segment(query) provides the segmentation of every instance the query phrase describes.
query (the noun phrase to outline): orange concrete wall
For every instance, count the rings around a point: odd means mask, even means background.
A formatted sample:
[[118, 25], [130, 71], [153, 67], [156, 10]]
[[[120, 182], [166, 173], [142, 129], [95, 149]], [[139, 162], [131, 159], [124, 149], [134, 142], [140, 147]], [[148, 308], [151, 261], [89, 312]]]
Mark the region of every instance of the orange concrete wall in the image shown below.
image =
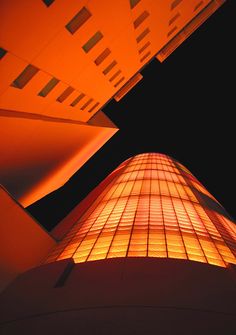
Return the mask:
[[[67, 117], [74, 120], [87, 121], [112, 97], [116, 94], [125, 83], [146, 64], [194, 18], [210, 4], [215, 3], [217, 8], [222, 4], [223, 0], [184, 0], [180, 1], [168, 0], [154, 0], [130, 1], [126, 0], [112, 1], [108, 0], [54, 1], [50, 6], [46, 6], [42, 0], [1, 1], [0, 8], [1, 18], [1, 27], [0, 44], [7, 52], [0, 62], [1, 81], [0, 86], [0, 108], [61, 117]], [[39, 71], [22, 90], [10, 85], [29, 64], [35, 66]], [[91, 15], [73, 34], [69, 32], [66, 26], [84, 7]], [[52, 78], [56, 78], [60, 81], [47, 97], [42, 97], [38, 95], [41, 90]], [[98, 32], [102, 33], [102, 37], [97, 44], [86, 53], [82, 47]], [[64, 90], [71, 86], [74, 90], [62, 104], [56, 100]], [[84, 96], [75, 108], [71, 104], [82, 92]], [[102, 54], [108, 48], [110, 53], [101, 62], [97, 61]], [[112, 62], [116, 63], [108, 73], [107, 68]], [[89, 105], [83, 106], [92, 99]]]
[[0, 137], [2, 145], [0, 147], [0, 182], [23, 206], [27, 206], [61, 186], [102, 146], [103, 146], [110, 137], [115, 134], [118, 129], [96, 125], [96, 126], [86, 124], [79, 122], [39, 116], [38, 119], [34, 116], [29, 117], [20, 113], [15, 113], [13, 118], [7, 112], [1, 116], [1, 110], [0, 112], [1, 132]]
[[27, 270], [40, 264], [41, 261], [46, 257], [49, 252], [56, 244], [55, 240], [49, 235], [47, 231], [34, 220], [1, 186], [0, 188], [0, 291], [19, 274]]

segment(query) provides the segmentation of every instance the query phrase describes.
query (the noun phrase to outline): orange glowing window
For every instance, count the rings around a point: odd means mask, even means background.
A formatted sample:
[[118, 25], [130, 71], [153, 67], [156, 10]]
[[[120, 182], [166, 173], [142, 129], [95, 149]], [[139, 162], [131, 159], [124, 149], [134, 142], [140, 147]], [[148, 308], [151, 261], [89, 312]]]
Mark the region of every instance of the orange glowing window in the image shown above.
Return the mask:
[[[95, 202], [74, 225], [73, 227], [48, 257], [47, 262], [73, 257], [75, 262], [85, 262], [117, 257], [146, 257], [175, 258], [207, 263], [217, 266], [225, 267], [229, 263], [236, 264], [236, 227], [224, 211], [220, 214], [209, 207], [205, 197], [208, 193], [202, 185], [201, 192], [193, 185], [200, 185], [196, 179], [173, 159], [161, 154], [149, 153], [136, 156], [127, 160], [116, 169], [116, 177], [109, 183]], [[212, 196], [211, 201], [215, 201]], [[169, 166], [172, 170], [168, 171]]]

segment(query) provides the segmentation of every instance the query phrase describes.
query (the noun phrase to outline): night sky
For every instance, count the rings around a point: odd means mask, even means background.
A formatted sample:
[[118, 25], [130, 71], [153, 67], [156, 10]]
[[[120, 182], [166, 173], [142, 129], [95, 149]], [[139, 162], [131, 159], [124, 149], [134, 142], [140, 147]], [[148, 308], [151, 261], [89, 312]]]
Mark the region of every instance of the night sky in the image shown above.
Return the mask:
[[141, 72], [144, 78], [119, 102], [112, 100], [102, 109], [120, 129], [116, 135], [106, 144], [61, 188], [26, 208], [40, 223], [50, 230], [64, 217], [100, 182], [115, 168], [124, 160], [136, 154], [146, 152], [160, 152], [170, 155], [185, 165], [216, 198], [235, 219], [236, 217], [235, 194], [235, 142], [235, 118], [236, 77], [235, 69], [236, 53], [234, 52], [235, 42], [236, 0], [229, 0], [214, 14], [170, 56], [161, 64], [154, 58]]

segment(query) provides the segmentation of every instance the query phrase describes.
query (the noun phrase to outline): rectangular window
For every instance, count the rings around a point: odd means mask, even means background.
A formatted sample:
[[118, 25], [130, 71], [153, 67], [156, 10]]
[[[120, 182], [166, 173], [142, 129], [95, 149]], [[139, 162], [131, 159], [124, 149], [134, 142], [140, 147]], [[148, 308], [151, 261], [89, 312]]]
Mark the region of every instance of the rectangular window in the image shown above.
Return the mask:
[[91, 13], [89, 12], [87, 8], [83, 7], [72, 19], [69, 23], [65, 26], [68, 31], [72, 34], [73, 34], [91, 17]]
[[109, 80], [111, 83], [121, 72], [121, 70], [119, 70], [114, 74], [113, 75]]
[[69, 86], [70, 87], [67, 87], [65, 91], [57, 98], [57, 101], [62, 103], [75, 89]]
[[69, 264], [67, 264], [64, 270], [56, 283], [54, 287], [57, 288], [63, 287], [65, 284], [75, 265], [74, 261], [73, 260], [72, 258], [71, 261]]
[[105, 75], [110, 72], [110, 71], [117, 63], [115, 60], [111, 63], [104, 69], [103, 74]]
[[142, 0], [130, 0], [130, 8], [132, 9]]
[[140, 60], [142, 62], [152, 53], [150, 51], [144, 55]]
[[122, 77], [114, 86], [115, 87], [117, 87], [125, 78], [126, 77]]
[[183, 0], [174, 0], [171, 4], [171, 10], [172, 10], [178, 6], [182, 1]]
[[174, 33], [177, 29], [177, 26], [175, 26], [168, 32], [167, 37], [168, 37]]
[[12, 86], [16, 88], [22, 89], [36, 74], [39, 70], [38, 68], [30, 64], [29, 64], [17, 78], [12, 82], [11, 86]]
[[91, 113], [99, 104], [99, 102], [97, 102], [89, 111], [88, 109], [88, 113]]
[[203, 4], [203, 1], [201, 1], [195, 6], [194, 11], [198, 10]]
[[97, 32], [85, 43], [83, 47], [82, 47], [85, 52], [87, 53], [100, 41], [103, 37], [102, 33], [99, 31]]
[[150, 32], [149, 28], [146, 28], [136, 39], [137, 43], [138, 43]]
[[75, 107], [85, 96], [84, 92], [83, 94], [82, 92], [70, 105], [73, 107]]
[[148, 42], [145, 43], [139, 50], [139, 54], [141, 54], [150, 44], [149, 40]]
[[80, 109], [83, 110], [90, 104], [93, 100], [91, 97]]
[[169, 25], [171, 25], [175, 20], [176, 22], [176, 18], [177, 20], [180, 15], [179, 13], [175, 14], [169, 21]]
[[111, 52], [109, 48], [107, 48], [94, 60], [96, 61], [94, 61], [96, 65], [100, 65]]
[[135, 29], [149, 16], [149, 13], [145, 10], [134, 22], [133, 24]]
[[0, 59], [2, 59], [5, 55], [7, 52], [5, 49], [1, 48], [0, 49]]
[[44, 4], [48, 7], [56, 0], [43, 0]]
[[45, 86], [38, 94], [39, 96], [46, 97], [59, 82], [60, 81], [56, 78], [52, 78]]

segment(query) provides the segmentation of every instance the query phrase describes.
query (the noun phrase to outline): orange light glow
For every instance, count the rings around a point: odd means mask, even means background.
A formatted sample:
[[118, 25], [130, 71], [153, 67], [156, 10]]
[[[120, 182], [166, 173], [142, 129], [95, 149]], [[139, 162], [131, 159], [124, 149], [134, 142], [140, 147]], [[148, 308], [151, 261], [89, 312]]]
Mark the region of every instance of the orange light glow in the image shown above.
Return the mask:
[[236, 227], [222, 207], [214, 199], [190, 172], [175, 160], [162, 154], [150, 153], [135, 156], [123, 163], [116, 169], [117, 173], [116, 177], [107, 185], [91, 208], [81, 217], [49, 256], [47, 262], [73, 257], [75, 263], [117, 257], [164, 257], [186, 259], [202, 262], [224, 267], [229, 263], [236, 263]]

